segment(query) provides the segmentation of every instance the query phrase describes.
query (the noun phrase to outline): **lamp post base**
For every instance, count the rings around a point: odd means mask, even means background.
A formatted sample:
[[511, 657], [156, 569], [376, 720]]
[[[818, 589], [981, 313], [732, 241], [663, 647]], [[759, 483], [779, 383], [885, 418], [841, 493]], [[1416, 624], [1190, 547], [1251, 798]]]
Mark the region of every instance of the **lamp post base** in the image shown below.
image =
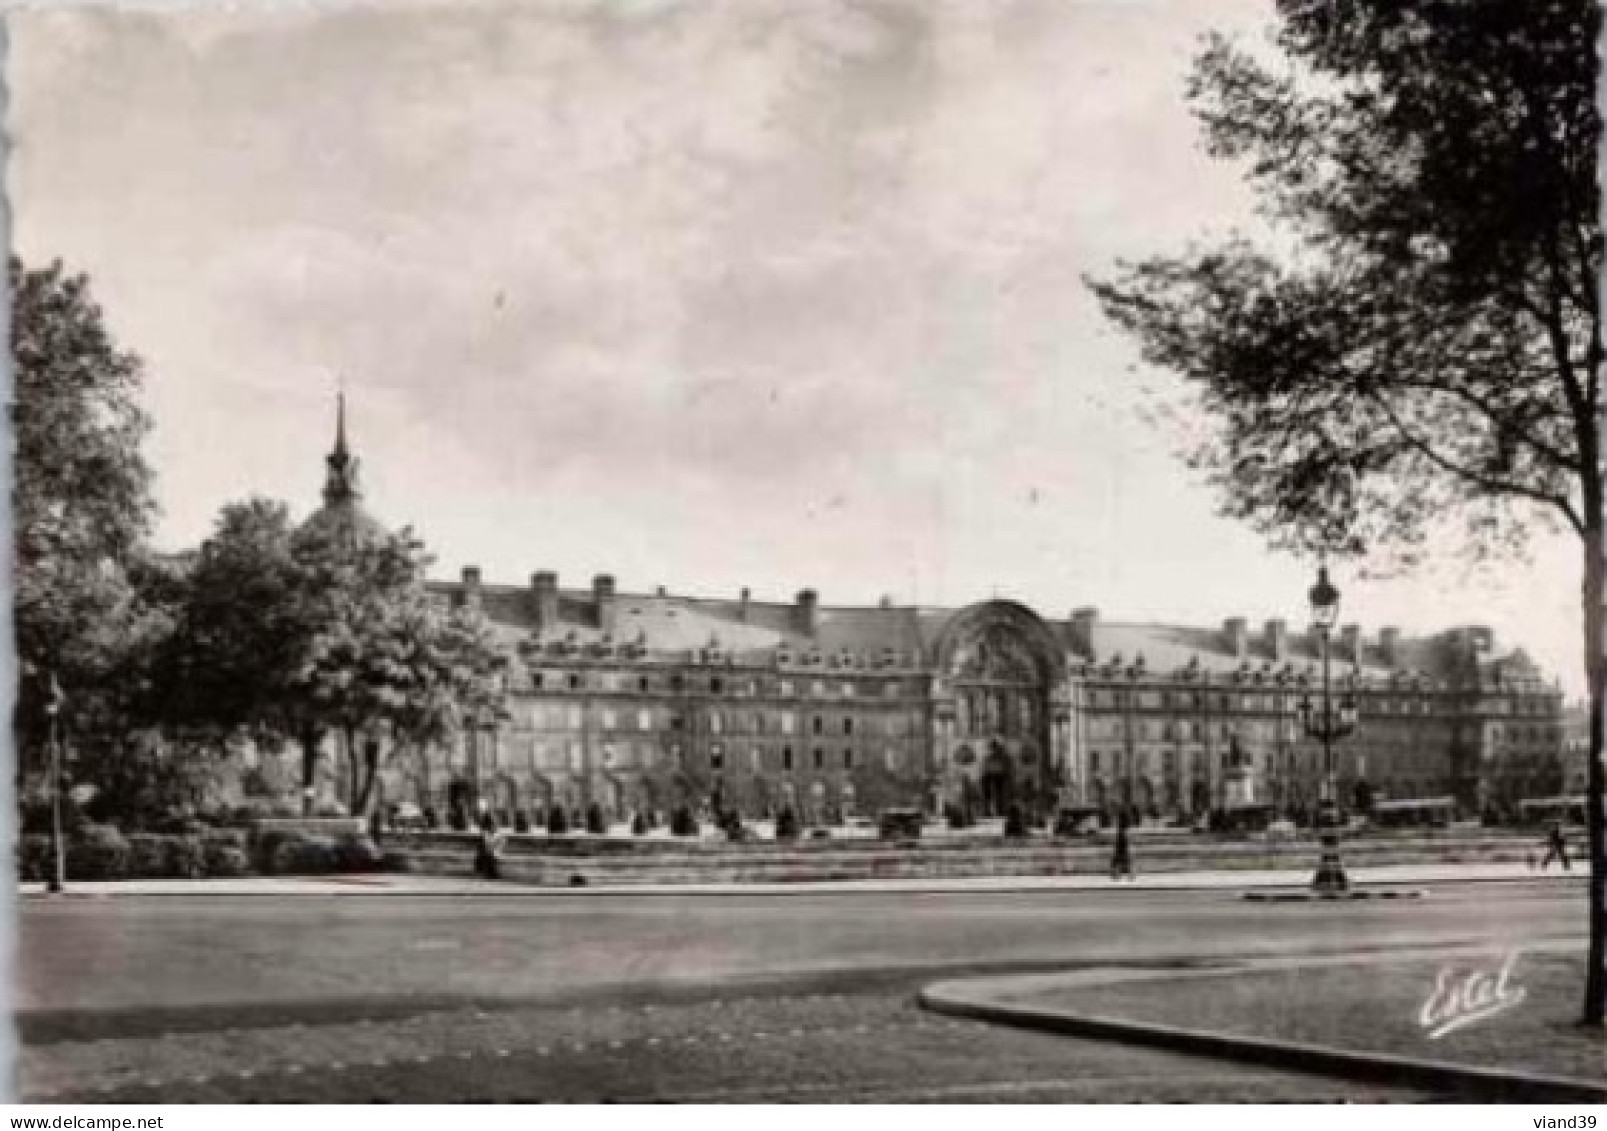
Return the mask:
[[1344, 869], [1340, 855], [1338, 835], [1332, 831], [1324, 831], [1320, 838], [1321, 854], [1317, 870], [1311, 882], [1312, 889], [1319, 893], [1343, 893], [1349, 889], [1349, 881]]

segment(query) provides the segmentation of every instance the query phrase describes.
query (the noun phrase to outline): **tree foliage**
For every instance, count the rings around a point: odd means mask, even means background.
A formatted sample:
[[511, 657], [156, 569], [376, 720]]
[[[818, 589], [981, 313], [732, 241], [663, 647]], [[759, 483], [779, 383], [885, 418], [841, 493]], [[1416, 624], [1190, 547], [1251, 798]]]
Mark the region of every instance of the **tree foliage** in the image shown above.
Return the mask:
[[130, 705], [132, 657], [162, 630], [161, 612], [145, 603], [130, 572], [141, 567], [143, 541], [154, 513], [150, 472], [139, 447], [150, 425], [138, 402], [142, 378], [140, 360], [115, 345], [84, 276], [68, 274], [59, 263], [32, 270], [13, 257], [9, 262], [14, 392], [12, 415], [16, 446], [13, 468], [14, 568], [13, 613], [21, 671], [16, 732], [26, 765], [44, 742], [46, 722], [42, 706], [53, 678], [72, 702], [75, 727], [87, 738], [103, 734]]
[[1262, 247], [1238, 236], [1184, 255], [1124, 265], [1111, 277], [1090, 283], [1110, 318], [1137, 337], [1147, 361], [1185, 377], [1208, 425], [1189, 453], [1215, 484], [1228, 514], [1248, 521], [1281, 546], [1414, 564], [1458, 521], [1468, 549], [1499, 553], [1520, 544], [1536, 522], [1574, 531], [1583, 541], [1585, 654], [1593, 707], [1590, 782], [1592, 944], [1585, 1016], [1600, 1025], [1603, 1010], [1601, 747], [1602, 502], [1598, 408], [1602, 346], [1597, 284], [1602, 252], [1595, 164], [1601, 129], [1595, 97], [1599, 12], [1591, 0], [1360, 0], [1354, 3], [1278, 0], [1278, 31], [1270, 53], [1212, 38], [1197, 59], [1188, 90], [1213, 155], [1240, 164], [1280, 242]]
[[423, 583], [428, 560], [407, 531], [352, 540], [324, 527], [294, 528], [283, 504], [256, 499], [224, 508], [213, 537], [202, 547], [191, 574], [181, 622], [165, 665], [171, 723], [210, 733], [220, 742], [241, 733], [269, 746], [293, 740], [302, 747], [307, 784], [326, 739], [337, 739], [346, 755], [348, 795], [355, 810], [367, 808], [381, 757], [445, 741], [470, 721], [500, 717], [503, 660], [483, 619], [469, 609], [448, 609], [432, 598]]

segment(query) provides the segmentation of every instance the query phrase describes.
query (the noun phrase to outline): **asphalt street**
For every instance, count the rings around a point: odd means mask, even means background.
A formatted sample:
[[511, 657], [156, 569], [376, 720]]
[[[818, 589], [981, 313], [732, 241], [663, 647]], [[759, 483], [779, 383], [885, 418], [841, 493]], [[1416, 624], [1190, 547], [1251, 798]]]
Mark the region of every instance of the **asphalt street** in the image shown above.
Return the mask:
[[1573, 886], [1506, 884], [1441, 885], [1422, 900], [1268, 906], [1246, 903], [1230, 892], [640, 896], [577, 894], [441, 896], [135, 897], [25, 899], [20, 906], [19, 1001], [24, 1098], [424, 1100], [1038, 1100], [1418, 1098], [1319, 1079], [935, 1018], [914, 1008], [914, 991], [939, 974], [1133, 964], [1183, 965], [1231, 956], [1391, 950], [1472, 941], [1498, 950], [1583, 935], [1583, 893]]

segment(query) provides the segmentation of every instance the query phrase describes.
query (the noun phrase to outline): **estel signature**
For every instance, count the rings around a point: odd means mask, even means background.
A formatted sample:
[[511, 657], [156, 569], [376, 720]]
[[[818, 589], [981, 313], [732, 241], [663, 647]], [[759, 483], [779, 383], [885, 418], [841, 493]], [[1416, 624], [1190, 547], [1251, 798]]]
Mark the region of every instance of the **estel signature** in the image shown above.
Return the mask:
[[1512, 951], [1496, 971], [1460, 968], [1454, 965], [1441, 968], [1433, 989], [1420, 1011], [1419, 1020], [1429, 1039], [1436, 1039], [1450, 1032], [1491, 1017], [1523, 1001], [1526, 995], [1525, 989], [1510, 984], [1511, 974], [1520, 952]]

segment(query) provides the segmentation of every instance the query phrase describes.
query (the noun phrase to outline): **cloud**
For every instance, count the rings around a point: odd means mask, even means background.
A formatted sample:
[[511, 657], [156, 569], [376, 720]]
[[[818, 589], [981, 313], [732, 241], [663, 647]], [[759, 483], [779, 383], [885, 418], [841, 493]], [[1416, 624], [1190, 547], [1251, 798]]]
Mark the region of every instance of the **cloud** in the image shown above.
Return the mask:
[[167, 540], [195, 540], [223, 500], [255, 490], [313, 502], [336, 374], [346, 379], [376, 511], [423, 526], [447, 563], [473, 558], [514, 578], [543, 563], [720, 591], [741, 583], [859, 598], [898, 588], [930, 599], [971, 600], [997, 584], [1052, 609], [1086, 601], [1174, 617], [1303, 590], [1299, 565], [1268, 561], [1249, 534], [1212, 517], [1213, 500], [1180, 470], [1143, 419], [1131, 348], [1100, 321], [1081, 275], [1253, 217], [1233, 171], [1207, 161], [1180, 96], [1188, 56], [1207, 27], [1252, 32], [1268, 19], [1264, 0], [811, 0], [549, 0], [522, 4], [247, 5], [183, 11], [42, 10], [11, 13], [17, 234], [23, 253], [89, 269], [118, 336], [148, 358]]

